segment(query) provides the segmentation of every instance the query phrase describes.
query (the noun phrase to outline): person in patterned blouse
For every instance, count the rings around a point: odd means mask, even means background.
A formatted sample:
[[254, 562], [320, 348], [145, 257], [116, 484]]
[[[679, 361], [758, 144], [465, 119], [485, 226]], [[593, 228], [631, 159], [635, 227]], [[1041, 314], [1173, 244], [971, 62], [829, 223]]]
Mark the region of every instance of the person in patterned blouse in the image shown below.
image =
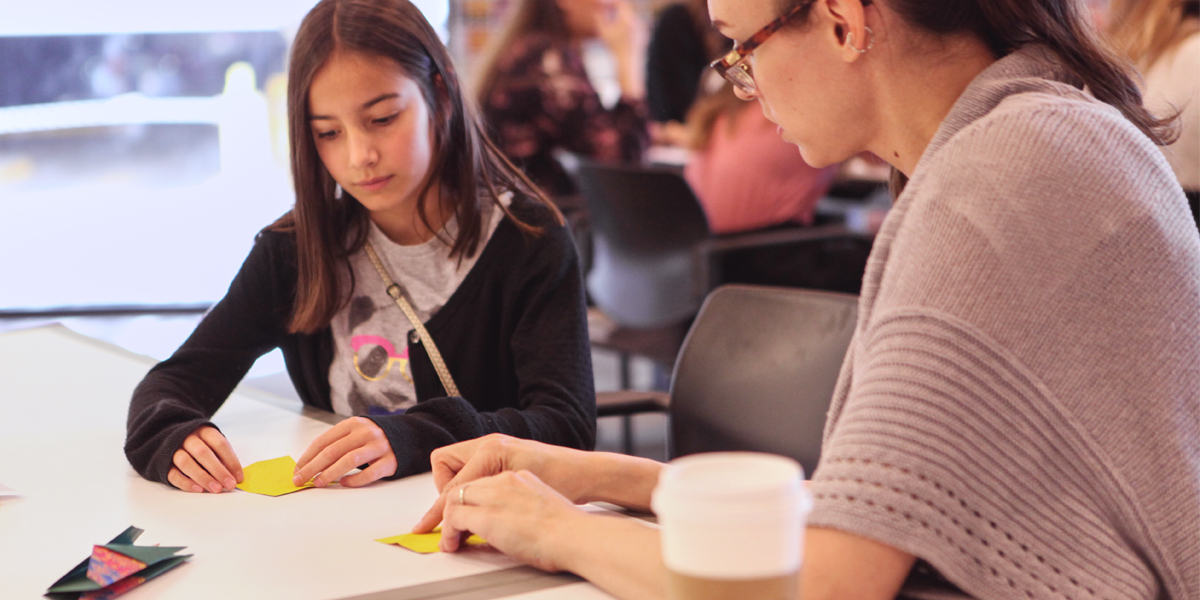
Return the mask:
[[[603, 162], [638, 162], [648, 144], [647, 113], [644, 97], [645, 29], [626, 0], [520, 0], [513, 8], [504, 30], [478, 70], [476, 95], [492, 137], [503, 152], [551, 197], [560, 200], [575, 193], [575, 186], [553, 153], [562, 150]], [[588, 77], [583, 58], [582, 41], [597, 38], [603, 41], [614, 55], [622, 95], [616, 105], [606, 109]], [[572, 207], [560, 205], [566, 213]]]

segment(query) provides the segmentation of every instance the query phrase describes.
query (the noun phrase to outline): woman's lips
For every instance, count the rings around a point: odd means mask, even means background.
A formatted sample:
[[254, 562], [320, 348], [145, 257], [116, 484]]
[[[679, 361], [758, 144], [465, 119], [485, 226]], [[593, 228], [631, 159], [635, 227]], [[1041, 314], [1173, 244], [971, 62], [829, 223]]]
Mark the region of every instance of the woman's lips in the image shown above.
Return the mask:
[[390, 175], [361, 181], [356, 184], [356, 186], [367, 191], [373, 192], [383, 188], [389, 183], [393, 176]]

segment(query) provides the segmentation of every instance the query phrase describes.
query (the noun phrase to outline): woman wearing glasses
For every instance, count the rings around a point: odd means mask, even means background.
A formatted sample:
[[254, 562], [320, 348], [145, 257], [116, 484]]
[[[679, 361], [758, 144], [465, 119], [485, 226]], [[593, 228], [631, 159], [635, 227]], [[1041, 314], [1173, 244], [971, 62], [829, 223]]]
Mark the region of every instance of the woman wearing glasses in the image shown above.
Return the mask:
[[[715, 66], [752, 98], [810, 164], [821, 167], [869, 150], [894, 165], [896, 201], [875, 243], [863, 284], [857, 329], [829, 413], [821, 461], [810, 485], [816, 504], [809, 521], [801, 586], [804, 600], [894, 598], [1194, 599], [1200, 596], [1200, 242], [1178, 185], [1157, 147], [1172, 140], [1171, 125], [1146, 113], [1128, 67], [1096, 43], [1095, 33], [1073, 0], [709, 0], [715, 26], [739, 45]], [[630, 457], [579, 453], [496, 437], [443, 448], [432, 459], [442, 497], [417, 528], [425, 530], [443, 520], [443, 546], [455, 549], [460, 531], [477, 532], [502, 550], [546, 569], [574, 570], [621, 598], [655, 598], [664, 593], [656, 530], [637, 522], [586, 515], [571, 503], [602, 499], [645, 510], [662, 465]]]

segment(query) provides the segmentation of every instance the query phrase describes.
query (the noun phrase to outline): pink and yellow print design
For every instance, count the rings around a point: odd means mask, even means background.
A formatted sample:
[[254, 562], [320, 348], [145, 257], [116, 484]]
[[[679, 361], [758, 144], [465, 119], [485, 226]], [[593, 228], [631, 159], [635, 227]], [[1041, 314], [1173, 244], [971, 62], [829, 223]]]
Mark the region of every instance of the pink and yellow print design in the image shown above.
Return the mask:
[[396, 351], [395, 346], [385, 338], [375, 335], [358, 335], [351, 338], [351, 344], [354, 355], [354, 366], [359, 375], [369, 381], [380, 381], [386, 377], [394, 365], [398, 365], [398, 370], [405, 380], [411, 383], [412, 379], [409, 373], [409, 352], [406, 345], [400, 353]]

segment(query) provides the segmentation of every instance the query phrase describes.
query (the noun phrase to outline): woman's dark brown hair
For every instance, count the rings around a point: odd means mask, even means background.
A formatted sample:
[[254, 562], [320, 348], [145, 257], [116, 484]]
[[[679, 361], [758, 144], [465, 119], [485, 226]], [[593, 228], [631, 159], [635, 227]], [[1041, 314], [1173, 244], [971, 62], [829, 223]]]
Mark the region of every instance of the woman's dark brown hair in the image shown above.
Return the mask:
[[312, 333], [328, 326], [334, 314], [347, 301], [350, 290], [339, 289], [339, 272], [349, 272], [349, 256], [363, 247], [367, 232], [368, 213], [362, 205], [347, 194], [335, 198], [336, 184], [317, 153], [309, 120], [309, 90], [314, 77], [335, 51], [358, 52], [392, 59], [419, 87], [431, 114], [434, 148], [429, 175], [418, 195], [417, 213], [427, 228], [433, 230], [426, 218], [426, 195], [436, 188], [438, 201], [457, 218], [458, 234], [452, 242], [451, 257], [473, 256], [478, 250], [482, 231], [481, 212], [486, 202], [493, 202], [525, 232], [536, 234], [541, 230], [517, 220], [497, 199], [506, 190], [536, 199], [548, 208], [561, 225], [561, 217], [550, 201], [486, 138], [474, 105], [464, 95], [446, 49], [419, 10], [406, 0], [321, 0], [305, 18], [292, 45], [288, 80], [288, 111], [292, 174], [296, 196], [295, 208], [267, 229], [296, 232], [298, 277], [294, 309], [289, 328], [291, 332]]
[[[1144, 108], [1133, 65], [1102, 42], [1080, 0], [874, 0], [885, 3], [910, 25], [930, 33], [943, 35], [969, 33], [983, 41], [998, 59], [1030, 44], [1042, 44], [1057, 55], [1065, 68], [1081, 81], [1095, 98], [1115, 107], [1130, 121], [1158, 145], [1168, 145], [1178, 135], [1174, 117], [1157, 118]], [[897, 170], [892, 190], [903, 188], [904, 178]], [[800, 3], [812, 4], [812, 0], [783, 0], [784, 9]], [[864, 6], [872, 0], [864, 0]]]

